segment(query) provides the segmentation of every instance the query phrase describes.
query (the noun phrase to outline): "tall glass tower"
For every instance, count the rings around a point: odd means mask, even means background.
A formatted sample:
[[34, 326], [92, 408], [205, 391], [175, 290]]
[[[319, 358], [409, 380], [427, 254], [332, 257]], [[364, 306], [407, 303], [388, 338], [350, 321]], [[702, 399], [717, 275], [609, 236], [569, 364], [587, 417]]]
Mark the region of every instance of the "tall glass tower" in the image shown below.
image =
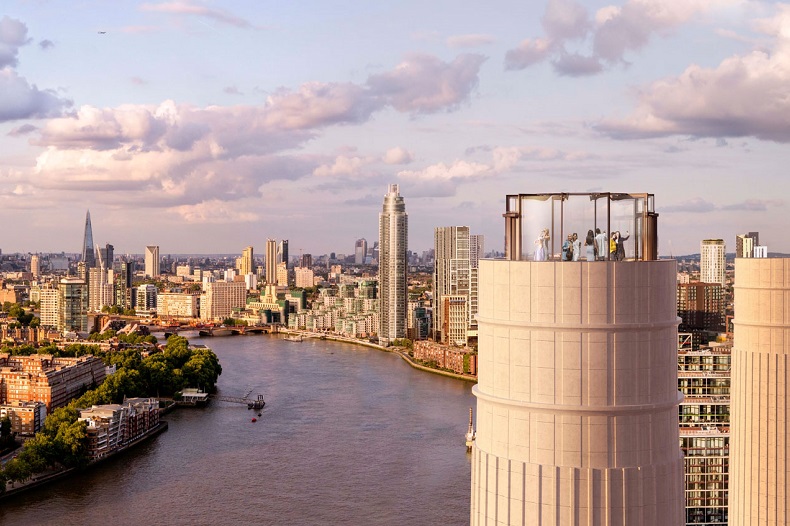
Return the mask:
[[92, 231], [91, 219], [89, 209], [86, 214], [84, 233], [84, 238], [82, 250], [82, 260], [85, 264], [86, 269], [95, 267], [95, 252]]
[[385, 197], [379, 219], [379, 270], [380, 314], [379, 341], [387, 345], [392, 340], [406, 337], [407, 315], [406, 311], [407, 301], [407, 257], [408, 217], [405, 211], [405, 205], [397, 184], [391, 184]]

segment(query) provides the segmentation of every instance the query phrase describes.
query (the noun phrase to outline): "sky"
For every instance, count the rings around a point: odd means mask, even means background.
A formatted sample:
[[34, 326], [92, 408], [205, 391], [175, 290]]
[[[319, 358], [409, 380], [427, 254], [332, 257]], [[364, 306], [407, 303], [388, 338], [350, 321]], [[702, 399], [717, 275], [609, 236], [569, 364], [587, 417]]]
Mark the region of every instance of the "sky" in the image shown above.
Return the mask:
[[399, 184], [409, 218], [409, 248], [419, 253], [432, 247], [434, 226], [466, 225], [485, 238], [485, 250], [502, 250], [506, 194], [551, 192], [650, 192], [659, 216], [659, 254], [696, 254], [702, 238], [722, 238], [733, 252], [736, 234], [757, 230], [770, 251], [790, 252], [788, 205], [790, 191], [790, 4], [756, 0], [492, 1], [309, 1], [90, 1], [4, 0], [0, 9], [0, 225], [2, 252], [80, 252], [86, 209], [91, 211], [94, 242], [114, 244], [116, 253], [142, 253], [145, 245], [159, 245], [162, 253], [238, 253], [249, 244], [262, 254], [267, 238], [289, 239], [292, 254], [353, 253], [355, 239], [377, 240], [379, 212], [389, 184]]

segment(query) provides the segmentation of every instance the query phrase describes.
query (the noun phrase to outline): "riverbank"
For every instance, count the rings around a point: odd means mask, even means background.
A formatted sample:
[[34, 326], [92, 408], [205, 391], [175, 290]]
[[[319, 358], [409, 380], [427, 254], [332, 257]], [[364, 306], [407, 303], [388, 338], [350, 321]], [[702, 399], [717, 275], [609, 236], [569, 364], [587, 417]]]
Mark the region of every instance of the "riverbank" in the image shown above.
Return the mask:
[[398, 355], [413, 368], [423, 371], [465, 381], [477, 383], [477, 377], [468, 375], [464, 375], [448, 371], [428, 367], [417, 363], [401, 348], [385, 347], [365, 340], [361, 340], [327, 333], [314, 333], [307, 331], [295, 331], [287, 329], [281, 329], [277, 334], [299, 335], [303, 338], [310, 338], [328, 340], [365, 346], [386, 352], [394, 353]]
[[53, 482], [73, 475], [77, 475], [96, 466], [116, 457], [145, 442], [160, 434], [168, 429], [168, 423], [165, 421], [160, 421], [158, 425], [125, 446], [99, 459], [92, 461], [84, 469], [73, 468], [51, 469], [34, 475], [29, 479], [23, 482], [7, 483], [5, 492], [0, 494], [0, 500], [15, 496], [23, 492], [46, 485]]

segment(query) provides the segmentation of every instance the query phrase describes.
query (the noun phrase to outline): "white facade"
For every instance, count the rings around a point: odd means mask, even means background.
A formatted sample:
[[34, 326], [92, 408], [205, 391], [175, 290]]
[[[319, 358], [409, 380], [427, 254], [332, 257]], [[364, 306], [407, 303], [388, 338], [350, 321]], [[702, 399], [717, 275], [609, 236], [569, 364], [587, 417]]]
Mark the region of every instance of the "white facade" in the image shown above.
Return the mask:
[[145, 253], [145, 277], [158, 277], [160, 274], [160, 265], [159, 246], [146, 246]]
[[312, 269], [304, 267], [295, 267], [294, 271], [295, 273], [295, 286], [298, 288], [310, 288], [314, 286], [314, 273]]
[[754, 247], [754, 251], [753, 256], [755, 258], [767, 258], [768, 256], [768, 247], [764, 245], [759, 245]]
[[247, 289], [244, 282], [226, 282], [218, 281], [216, 282], [204, 282], [204, 292], [200, 299], [200, 318], [204, 320], [220, 320], [230, 316], [234, 308], [246, 308]]
[[781, 258], [736, 259], [734, 341], [732, 357], [729, 522], [733, 526], [776, 526], [790, 524], [790, 438], [786, 432], [790, 404], [790, 259]]
[[58, 327], [58, 315], [59, 311], [58, 304], [58, 290], [50, 285], [46, 286], [42, 286], [39, 293], [40, 301], [40, 325], [44, 327]]
[[403, 198], [399, 193], [398, 184], [391, 184], [385, 197], [382, 210], [379, 216], [379, 294], [381, 303], [380, 312], [380, 325], [378, 335], [380, 342], [386, 344], [393, 340], [406, 337], [407, 308], [407, 279], [408, 221]]
[[192, 318], [198, 316], [198, 296], [194, 294], [182, 293], [161, 293], [156, 295], [156, 304], [157, 316], [162, 317]]
[[143, 312], [151, 312], [157, 310], [157, 296], [158, 292], [156, 286], [151, 284], [143, 284], [137, 287], [136, 296], [136, 304], [135, 309], [138, 313]]
[[679, 447], [677, 369], [676, 265], [674, 261], [594, 262], [548, 262], [485, 260], [480, 262], [479, 360], [478, 383], [472, 390], [477, 398], [477, 433], [472, 455], [471, 525], [557, 525], [662, 526], [683, 524], [685, 503], [683, 492], [683, 458]]
[[719, 239], [706, 239], [701, 242], [700, 261], [700, 281], [706, 283], [720, 283], [723, 288], [726, 284], [726, 263], [725, 256], [726, 246], [723, 240]]

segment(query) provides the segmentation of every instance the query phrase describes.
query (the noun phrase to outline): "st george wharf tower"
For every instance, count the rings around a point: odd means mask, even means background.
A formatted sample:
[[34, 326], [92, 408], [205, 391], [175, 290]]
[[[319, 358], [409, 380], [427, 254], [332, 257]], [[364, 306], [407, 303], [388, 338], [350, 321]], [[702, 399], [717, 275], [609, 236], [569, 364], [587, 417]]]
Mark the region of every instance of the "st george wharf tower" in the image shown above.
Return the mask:
[[[471, 525], [682, 525], [685, 519], [683, 457], [679, 447], [677, 365], [676, 261], [657, 259], [657, 217], [652, 194], [556, 194], [510, 194], [505, 201], [505, 259], [480, 261], [478, 384], [472, 390], [477, 399], [477, 433], [472, 452]], [[584, 244], [591, 232], [609, 236], [616, 230], [624, 237], [625, 261], [616, 261], [609, 253], [608, 238], [601, 254], [584, 251], [578, 261], [562, 261], [562, 241], [575, 232]]]
[[399, 193], [399, 185], [390, 183], [383, 204], [382, 211], [379, 216], [379, 262], [380, 320], [378, 336], [380, 341], [386, 345], [396, 339], [406, 338], [407, 311], [407, 263], [408, 219], [403, 198]]

